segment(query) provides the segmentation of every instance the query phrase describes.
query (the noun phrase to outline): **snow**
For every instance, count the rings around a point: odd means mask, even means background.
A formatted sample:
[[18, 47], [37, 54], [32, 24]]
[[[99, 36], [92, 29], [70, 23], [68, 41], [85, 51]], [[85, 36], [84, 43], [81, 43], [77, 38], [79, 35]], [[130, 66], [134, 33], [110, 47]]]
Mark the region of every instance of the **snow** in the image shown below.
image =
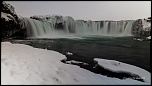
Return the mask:
[[2, 12], [1, 13], [1, 18], [3, 18], [7, 21], [14, 19], [13, 16], [12, 16], [9, 14]]
[[78, 64], [89, 65], [88, 63], [81, 62], [73, 60], [69, 61], [66, 61], [67, 64]]
[[143, 41], [145, 39], [136, 39], [139, 41]]
[[147, 19], [144, 20], [143, 18], [142, 21], [143, 28], [146, 32], [146, 30], [149, 31], [151, 30], [151, 22], [147, 22]]
[[[127, 79], [123, 80], [116, 78], [112, 78], [98, 74], [93, 73], [89, 71], [79, 67], [79, 66], [62, 63], [61, 60], [65, 59], [67, 58], [63, 55], [57, 52], [49, 50], [34, 48], [28, 45], [18, 44], [13, 44], [9, 42], [1, 42], [1, 85], [47, 85], [47, 84], [51, 85], [60, 84], [65, 85], [74, 84], [72, 85], [79, 84], [84, 84], [89, 85], [93, 84], [98, 85], [96, 84], [107, 85], [119, 85], [124, 84], [122, 85], [135, 84], [139, 84], [137, 85], [146, 84], [151, 84], [148, 82], [142, 82], [135, 80], [131, 79]], [[136, 69], [138, 70], [136, 72], [144, 74], [151, 76], [143, 70], [142, 69], [140, 70]], [[128, 66], [124, 66], [122, 67], [126, 67]], [[148, 77], [147, 75], [146, 78]]]
[[151, 36], [149, 36], [145, 38], [150, 39], [151, 39]]
[[142, 41], [145, 39], [141, 39], [139, 38], [140, 39], [135, 38], [133, 38], [133, 40]]
[[70, 52], [66, 52], [66, 55], [72, 55], [74, 54]]
[[138, 75], [143, 79], [144, 79], [145, 82], [150, 83], [151, 83], [151, 73], [150, 73], [147, 71], [138, 67], [124, 63], [118, 61], [110, 60], [100, 59], [96, 58], [93, 60], [97, 61], [100, 66], [106, 69], [114, 72], [119, 72], [117, 73], [121, 72], [130, 73], [132, 75]]

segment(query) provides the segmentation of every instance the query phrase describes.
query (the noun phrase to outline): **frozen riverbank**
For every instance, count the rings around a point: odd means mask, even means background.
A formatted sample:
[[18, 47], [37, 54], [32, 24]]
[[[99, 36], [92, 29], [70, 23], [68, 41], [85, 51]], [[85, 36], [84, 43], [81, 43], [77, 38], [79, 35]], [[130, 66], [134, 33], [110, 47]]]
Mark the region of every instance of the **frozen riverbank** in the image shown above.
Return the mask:
[[112, 78], [93, 73], [87, 70], [86, 70], [74, 65], [65, 64], [60, 61], [67, 58], [63, 55], [57, 52], [48, 50], [40, 49], [31, 47], [31, 46], [19, 44], [12, 44], [8, 42], [2, 42], [1, 44], [2, 46], [1, 51], [1, 76], [1, 84], [89, 84], [87, 85], [94, 84], [99, 84], [106, 85], [115, 84], [113, 85], [122, 84], [149, 84], [152, 82], [142, 82], [131, 79], [126, 79], [122, 80], [117, 78]]

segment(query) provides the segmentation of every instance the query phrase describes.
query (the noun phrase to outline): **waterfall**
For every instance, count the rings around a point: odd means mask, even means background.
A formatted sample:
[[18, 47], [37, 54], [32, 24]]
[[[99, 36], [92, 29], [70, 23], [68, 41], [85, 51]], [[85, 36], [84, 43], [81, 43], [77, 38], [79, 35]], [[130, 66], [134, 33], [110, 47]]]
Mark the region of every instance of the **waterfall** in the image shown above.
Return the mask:
[[27, 33], [28, 37], [33, 37], [42, 36], [46, 34], [51, 34], [60, 32], [64, 32], [64, 34], [68, 34], [87, 35], [93, 34], [94, 35], [107, 35], [116, 36], [118, 35], [129, 36], [131, 35], [132, 27], [134, 20], [118, 21], [89, 21], [79, 20], [75, 20], [71, 17], [67, 16], [68, 17], [56, 16], [34, 16], [30, 18], [21, 18], [22, 24], [23, 27], [27, 29]]
[[125, 28], [124, 33], [123, 35], [128, 36], [132, 35], [131, 32], [134, 21], [129, 21], [131, 22], [128, 22]]

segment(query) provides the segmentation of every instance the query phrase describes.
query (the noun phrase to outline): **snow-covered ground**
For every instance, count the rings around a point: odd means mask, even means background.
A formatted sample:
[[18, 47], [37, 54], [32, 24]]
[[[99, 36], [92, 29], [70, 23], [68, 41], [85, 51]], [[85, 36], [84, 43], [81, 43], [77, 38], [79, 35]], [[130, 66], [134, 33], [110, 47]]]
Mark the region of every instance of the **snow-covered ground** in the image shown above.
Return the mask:
[[[92, 84], [111, 85], [109, 84], [115, 85], [119, 84], [123, 85], [128, 84], [151, 84], [148, 79], [150, 78], [146, 78], [146, 82], [142, 82], [135, 80], [127, 78], [129, 79], [125, 79], [123, 80], [116, 78], [112, 78], [93, 73], [87, 70], [86, 70], [74, 65], [66, 64], [65, 64], [60, 61], [67, 58], [63, 55], [57, 52], [44, 49], [33, 48], [33, 47], [27, 45], [19, 44], [12, 44], [8, 42], [1, 42], [2, 47], [1, 48], [1, 83], [2, 85], [7, 84], [21, 84], [19, 85], [28, 84], [34, 84], [38, 85], [51, 84], [51, 85], [56, 84], [64, 84], [62, 85], [69, 84], [73, 84], [71, 85], [80, 84], [84, 84], [88, 85]], [[135, 72], [145, 72], [141, 69]], [[124, 67], [128, 68], [127, 65], [123, 66]], [[146, 72], [145, 77], [148, 77]], [[145, 74], [145, 73], [141, 73], [141, 74]], [[132, 65], [128, 66], [131, 67], [131, 66]], [[120, 68], [124, 69], [121, 67], [120, 67]]]
[[135, 76], [139, 76], [138, 79], [139, 77], [142, 78], [145, 82], [150, 83], [151, 83], [151, 73], [150, 73], [147, 71], [138, 67], [124, 63], [118, 61], [110, 60], [100, 59], [96, 58], [93, 60], [97, 61], [99, 66], [103, 67], [103, 68], [114, 72], [121, 73], [121, 72], [130, 74], [131, 75], [135, 77], [132, 78], [138, 78], [136, 77]]

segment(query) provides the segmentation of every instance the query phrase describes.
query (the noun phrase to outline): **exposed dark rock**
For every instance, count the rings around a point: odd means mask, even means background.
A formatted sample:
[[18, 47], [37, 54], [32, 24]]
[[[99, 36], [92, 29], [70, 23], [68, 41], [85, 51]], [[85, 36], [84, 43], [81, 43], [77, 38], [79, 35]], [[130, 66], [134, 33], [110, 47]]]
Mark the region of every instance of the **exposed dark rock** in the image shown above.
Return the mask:
[[15, 38], [21, 38], [26, 37], [26, 32], [25, 28], [24, 30], [21, 28], [19, 23], [20, 21], [15, 11], [15, 8], [9, 4], [4, 2], [3, 0], [2, 4], [1, 19], [2, 25], [1, 23], [2, 27], [1, 25], [2, 29], [1, 28], [2, 32], [2, 39], [1, 37], [2, 40], [6, 39]]
[[109, 22], [108, 25], [108, 33], [110, 33], [110, 27], [111, 29], [110, 25], [111, 27], [111, 22]]
[[63, 23], [56, 23], [55, 26], [56, 29], [60, 30], [61, 28], [61, 30], [65, 28], [64, 27]]
[[151, 20], [147, 19], [143, 19], [145, 20], [143, 22], [142, 19], [137, 19], [139, 20], [136, 20], [133, 26], [132, 30], [132, 34], [138, 36], [150, 36], [151, 29], [151, 25], [149, 26], [146, 24], [151, 23]]
[[102, 28], [104, 24], [104, 22], [102, 21], [100, 21], [100, 28]]
[[151, 17], [146, 18], [149, 19], [151, 20]]
[[132, 33], [132, 34], [136, 35], [140, 35], [142, 27], [142, 21], [143, 20], [140, 19], [136, 20], [133, 26]]
[[10, 14], [17, 20], [18, 18], [16, 14], [15, 9], [13, 6], [8, 3], [5, 3], [3, 0], [2, 5], [2, 12]]

